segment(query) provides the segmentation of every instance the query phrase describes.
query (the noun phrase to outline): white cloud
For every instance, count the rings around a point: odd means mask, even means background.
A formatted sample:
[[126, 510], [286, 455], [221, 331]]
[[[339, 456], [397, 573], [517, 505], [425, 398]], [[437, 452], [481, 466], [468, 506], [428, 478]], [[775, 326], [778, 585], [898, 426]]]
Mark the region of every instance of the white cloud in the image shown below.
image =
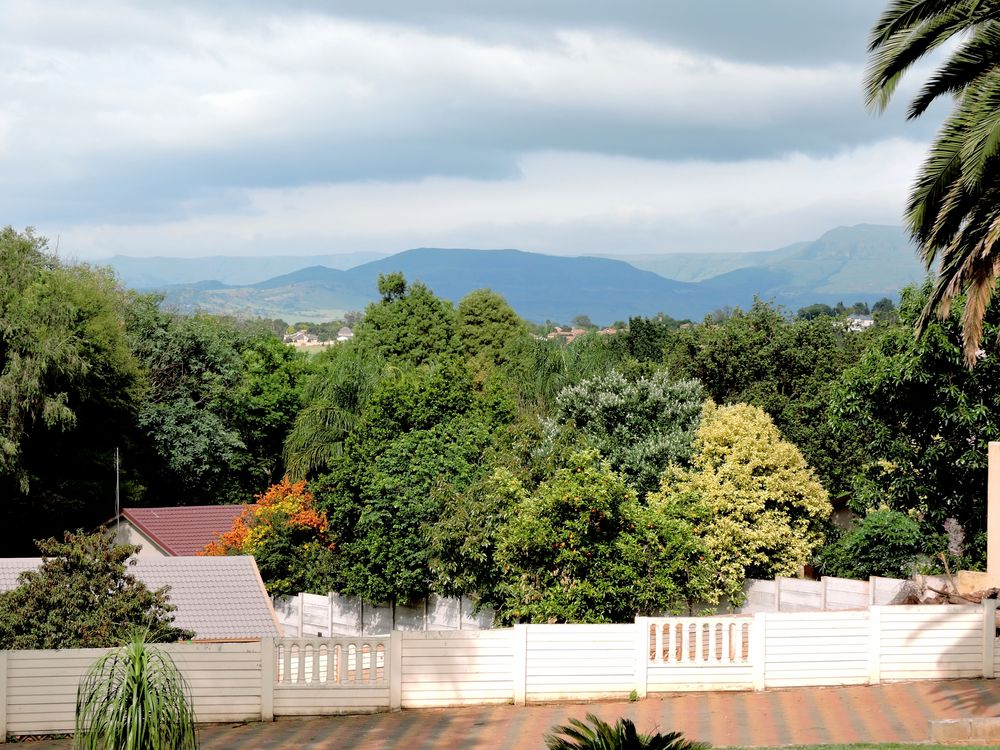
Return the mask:
[[816, 236], [836, 224], [899, 222], [903, 198], [924, 150], [923, 144], [894, 140], [824, 158], [795, 154], [780, 159], [722, 163], [698, 161], [671, 163], [563, 152], [535, 153], [521, 159], [518, 179], [486, 181], [457, 178], [428, 178], [413, 182], [373, 182], [248, 191], [246, 211], [205, 215], [181, 221], [127, 226], [111, 225], [58, 227], [65, 250], [84, 257], [115, 253], [196, 255], [223, 252], [330, 252], [364, 250], [392, 251], [417, 246], [508, 247], [556, 253], [765, 249]]
[[[896, 220], [928, 126], [906, 131], [891, 116], [877, 120], [863, 113], [860, 62], [809, 62], [799, 51], [786, 62], [763, 62], [681, 46], [627, 24], [549, 21], [505, 35], [464, 33], [462, 25], [406, 24], [386, 13], [378, 20], [288, 9], [282, 5], [143, 4], [114, 0], [37, 2], [0, 0], [6, 27], [0, 54], [0, 202], [8, 212], [0, 221], [35, 225], [77, 243], [81, 255], [105, 252], [275, 252], [288, 248], [385, 250], [422, 244], [519, 247], [550, 251], [749, 249], [814, 236], [834, 223]], [[914, 142], [891, 141], [896, 132], [907, 132]]]

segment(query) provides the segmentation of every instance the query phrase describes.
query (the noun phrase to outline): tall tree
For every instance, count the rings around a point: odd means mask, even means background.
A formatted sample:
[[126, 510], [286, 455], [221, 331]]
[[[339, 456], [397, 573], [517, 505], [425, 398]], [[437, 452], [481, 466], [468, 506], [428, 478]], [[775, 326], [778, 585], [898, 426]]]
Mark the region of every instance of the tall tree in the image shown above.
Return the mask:
[[513, 339], [527, 336], [527, 329], [524, 323], [501, 295], [488, 289], [480, 289], [469, 293], [459, 303], [457, 310], [457, 329], [459, 350], [469, 357], [483, 357], [494, 363], [502, 362], [507, 344]]
[[[862, 514], [884, 505], [899, 511], [911, 511], [923, 519], [925, 529], [940, 534], [947, 519], [954, 518], [964, 527], [972, 548], [981, 554], [985, 517], [987, 442], [1000, 439], [1000, 357], [995, 353], [984, 354], [972, 371], [963, 366], [961, 326], [955, 320], [931, 321], [922, 339], [914, 340], [911, 329], [932, 290], [911, 287], [904, 290], [899, 310], [901, 326], [889, 329], [864, 354], [857, 364], [846, 371], [830, 398], [830, 419], [839, 439], [864, 444], [863, 461], [852, 470], [852, 506]], [[983, 328], [990, 336], [1000, 332], [1000, 303], [995, 303], [987, 309]]]
[[641, 492], [655, 489], [663, 470], [671, 463], [683, 463], [688, 458], [705, 397], [704, 390], [697, 380], [673, 380], [665, 370], [656, 371], [652, 375], [629, 378], [613, 369], [607, 374], [586, 379], [561, 391], [557, 397], [557, 419], [563, 422], [572, 421], [611, 464], [613, 468], [624, 476]]
[[910, 194], [905, 220], [929, 271], [938, 266], [936, 282], [917, 321], [917, 332], [923, 332], [934, 313], [946, 318], [955, 296], [964, 291], [967, 296], [962, 319], [964, 355], [971, 367], [981, 346], [983, 317], [994, 290], [1000, 263], [1000, 114], [1000, 3], [996, 0], [892, 0], [872, 29], [869, 47], [870, 63], [866, 81], [868, 105], [880, 111], [886, 107], [907, 70], [934, 50], [951, 43], [949, 54], [910, 104], [908, 118], [920, 117], [934, 101], [947, 96], [954, 101], [952, 111], [940, 128]]
[[150, 641], [171, 641], [191, 637], [191, 633], [172, 626], [174, 606], [169, 603], [167, 587], [152, 592], [128, 570], [130, 561], [139, 549], [139, 545], [115, 544], [112, 533], [89, 534], [66, 532], [62, 542], [50, 538], [37, 544], [44, 557], [39, 568], [21, 574], [16, 588], [0, 593], [0, 647], [7, 649], [44, 649], [106, 647], [118, 644], [131, 627], [146, 628]]
[[47, 252], [46, 241], [29, 230], [21, 234], [10, 227], [0, 229], [0, 497], [5, 498], [0, 513], [14, 551], [27, 553], [31, 538], [61, 531], [67, 525], [95, 524], [113, 512], [113, 453], [134, 420], [134, 405], [140, 390], [140, 371], [122, 332], [126, 297], [111, 273], [81, 265], [64, 264]]
[[356, 332], [356, 343], [364, 348], [376, 352], [389, 363], [425, 364], [440, 355], [455, 352], [456, 315], [451, 303], [438, 297], [422, 282], [407, 284], [402, 274], [395, 273], [379, 276], [379, 291], [383, 299], [366, 307], [364, 320]]
[[690, 469], [675, 469], [665, 474], [661, 492], [649, 496], [650, 507], [662, 507], [693, 516], [712, 557], [718, 562], [721, 588], [731, 601], [739, 600], [746, 577], [766, 578], [796, 574], [823, 540], [822, 526], [832, 511], [828, 496], [797, 448], [782, 438], [769, 416], [757, 407], [744, 404], [718, 407], [708, 402], [698, 430]]

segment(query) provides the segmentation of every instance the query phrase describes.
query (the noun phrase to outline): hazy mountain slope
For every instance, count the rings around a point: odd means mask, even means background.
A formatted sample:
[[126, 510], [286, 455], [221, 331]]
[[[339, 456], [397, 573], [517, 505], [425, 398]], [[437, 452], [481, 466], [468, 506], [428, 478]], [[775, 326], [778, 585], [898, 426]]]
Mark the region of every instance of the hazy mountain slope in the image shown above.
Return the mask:
[[[797, 243], [774, 251], [745, 253], [640, 255], [630, 256], [612, 256], [669, 278], [688, 281], [702, 281], [743, 269], [764, 268], [777, 272], [778, 283], [766, 288], [756, 288], [757, 294], [799, 297], [813, 295], [885, 294], [894, 292], [909, 283], [922, 279], [925, 274], [911, 243], [900, 227], [880, 225], [857, 225], [830, 230], [814, 241]], [[731, 288], [741, 276], [737, 275], [728, 281]], [[760, 281], [764, 276], [747, 276]]]
[[518, 313], [531, 320], [568, 320], [577, 314], [588, 314], [593, 320], [608, 322], [638, 314], [651, 315], [672, 308], [676, 317], [699, 315], [703, 304], [696, 286], [663, 278], [653, 273], [637, 269], [621, 261], [599, 258], [549, 256], [512, 250], [462, 250], [423, 248], [408, 251], [352, 269], [347, 272], [360, 285], [374, 289], [380, 273], [400, 271], [411, 281], [421, 280], [441, 296], [456, 302], [473, 289], [488, 287], [503, 295]]
[[[551, 256], [512, 250], [414, 249], [344, 270], [313, 265], [242, 287], [206, 282], [165, 288], [168, 304], [182, 311], [202, 310], [241, 315], [257, 315], [295, 320], [323, 320], [341, 317], [347, 310], [358, 310], [377, 298], [377, 275], [399, 270], [411, 281], [422, 280], [438, 294], [455, 302], [475, 288], [489, 287], [504, 295], [519, 314], [531, 320], [569, 322], [576, 314], [587, 314], [598, 324], [640, 315], [651, 315], [661, 311], [676, 318], [698, 319], [721, 307], [747, 307], [756, 296], [793, 309], [816, 302], [873, 302], [883, 296], [895, 296], [903, 285], [923, 278], [924, 274], [900, 228], [862, 225], [831, 230], [816, 241], [794, 245], [774, 251], [740, 256], [696, 256], [704, 265], [699, 271], [690, 257], [685, 272], [703, 277], [712, 267], [716, 272], [696, 283], [672, 280], [612, 258]], [[722, 267], [750, 263], [722, 272]]]
[[656, 273], [667, 278], [690, 282], [698, 282], [737, 270], [775, 263], [793, 256], [812, 243], [800, 242], [777, 250], [752, 252], [691, 253], [629, 254], [600, 256], [624, 261], [638, 268]]
[[337, 269], [345, 269], [383, 257], [385, 253], [365, 252], [350, 253], [315, 256], [214, 256], [195, 258], [142, 257], [117, 255], [96, 264], [110, 266], [116, 271], [124, 284], [135, 289], [148, 289], [180, 284], [189, 284], [212, 278], [228, 285], [249, 285], [310, 266], [322, 266]]

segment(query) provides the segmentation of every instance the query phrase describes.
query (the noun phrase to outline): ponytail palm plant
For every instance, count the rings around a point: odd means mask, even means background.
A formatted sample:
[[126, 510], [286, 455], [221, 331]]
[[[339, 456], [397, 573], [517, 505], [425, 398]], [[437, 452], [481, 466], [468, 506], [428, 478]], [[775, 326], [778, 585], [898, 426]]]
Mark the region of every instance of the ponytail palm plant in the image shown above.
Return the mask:
[[77, 693], [74, 750], [194, 750], [198, 747], [195, 720], [189, 687], [169, 655], [160, 649], [145, 642], [145, 632], [132, 633], [127, 643], [99, 658], [84, 676]]
[[545, 737], [548, 750], [705, 750], [710, 747], [708, 744], [686, 740], [680, 732], [674, 732], [663, 734], [645, 735], [638, 733], [633, 721], [621, 717], [613, 726], [591, 714], [587, 714], [587, 723], [577, 719], [571, 719], [569, 724], [554, 728], [554, 733]]
[[939, 130], [909, 196], [906, 223], [929, 271], [937, 264], [937, 278], [916, 328], [920, 334], [935, 313], [946, 318], [954, 298], [965, 292], [966, 298], [962, 321], [964, 355], [970, 365], [975, 361], [981, 342], [983, 317], [1000, 271], [1000, 25], [1000, 0], [892, 0], [871, 31], [866, 89], [869, 107], [884, 110], [908, 69], [931, 52], [950, 43], [950, 52], [909, 106], [908, 118], [920, 117], [937, 99], [952, 97], [953, 109]]

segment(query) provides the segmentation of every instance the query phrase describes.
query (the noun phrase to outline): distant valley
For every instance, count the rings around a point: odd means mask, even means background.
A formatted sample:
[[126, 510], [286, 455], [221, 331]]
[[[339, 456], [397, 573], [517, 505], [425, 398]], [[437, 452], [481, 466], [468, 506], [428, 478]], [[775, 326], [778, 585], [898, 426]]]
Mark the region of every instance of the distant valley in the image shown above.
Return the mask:
[[812, 303], [874, 301], [884, 296], [895, 297], [901, 287], [925, 276], [910, 243], [899, 227], [861, 225], [831, 230], [818, 239], [767, 252], [708, 254], [627, 255], [600, 257], [565, 257], [518, 251], [422, 248], [369, 260], [359, 253], [352, 268], [349, 256], [324, 256], [182, 259], [115, 257], [108, 262], [131, 288], [161, 290], [167, 305], [185, 312], [196, 310], [244, 316], [279, 317], [289, 321], [334, 319], [377, 299], [377, 275], [400, 270], [410, 281], [421, 280], [441, 296], [456, 302], [473, 289], [488, 287], [504, 295], [518, 313], [530, 321], [567, 321], [583, 313], [599, 324], [662, 312], [676, 318], [699, 319], [722, 307], [748, 307], [756, 296], [794, 309]]

